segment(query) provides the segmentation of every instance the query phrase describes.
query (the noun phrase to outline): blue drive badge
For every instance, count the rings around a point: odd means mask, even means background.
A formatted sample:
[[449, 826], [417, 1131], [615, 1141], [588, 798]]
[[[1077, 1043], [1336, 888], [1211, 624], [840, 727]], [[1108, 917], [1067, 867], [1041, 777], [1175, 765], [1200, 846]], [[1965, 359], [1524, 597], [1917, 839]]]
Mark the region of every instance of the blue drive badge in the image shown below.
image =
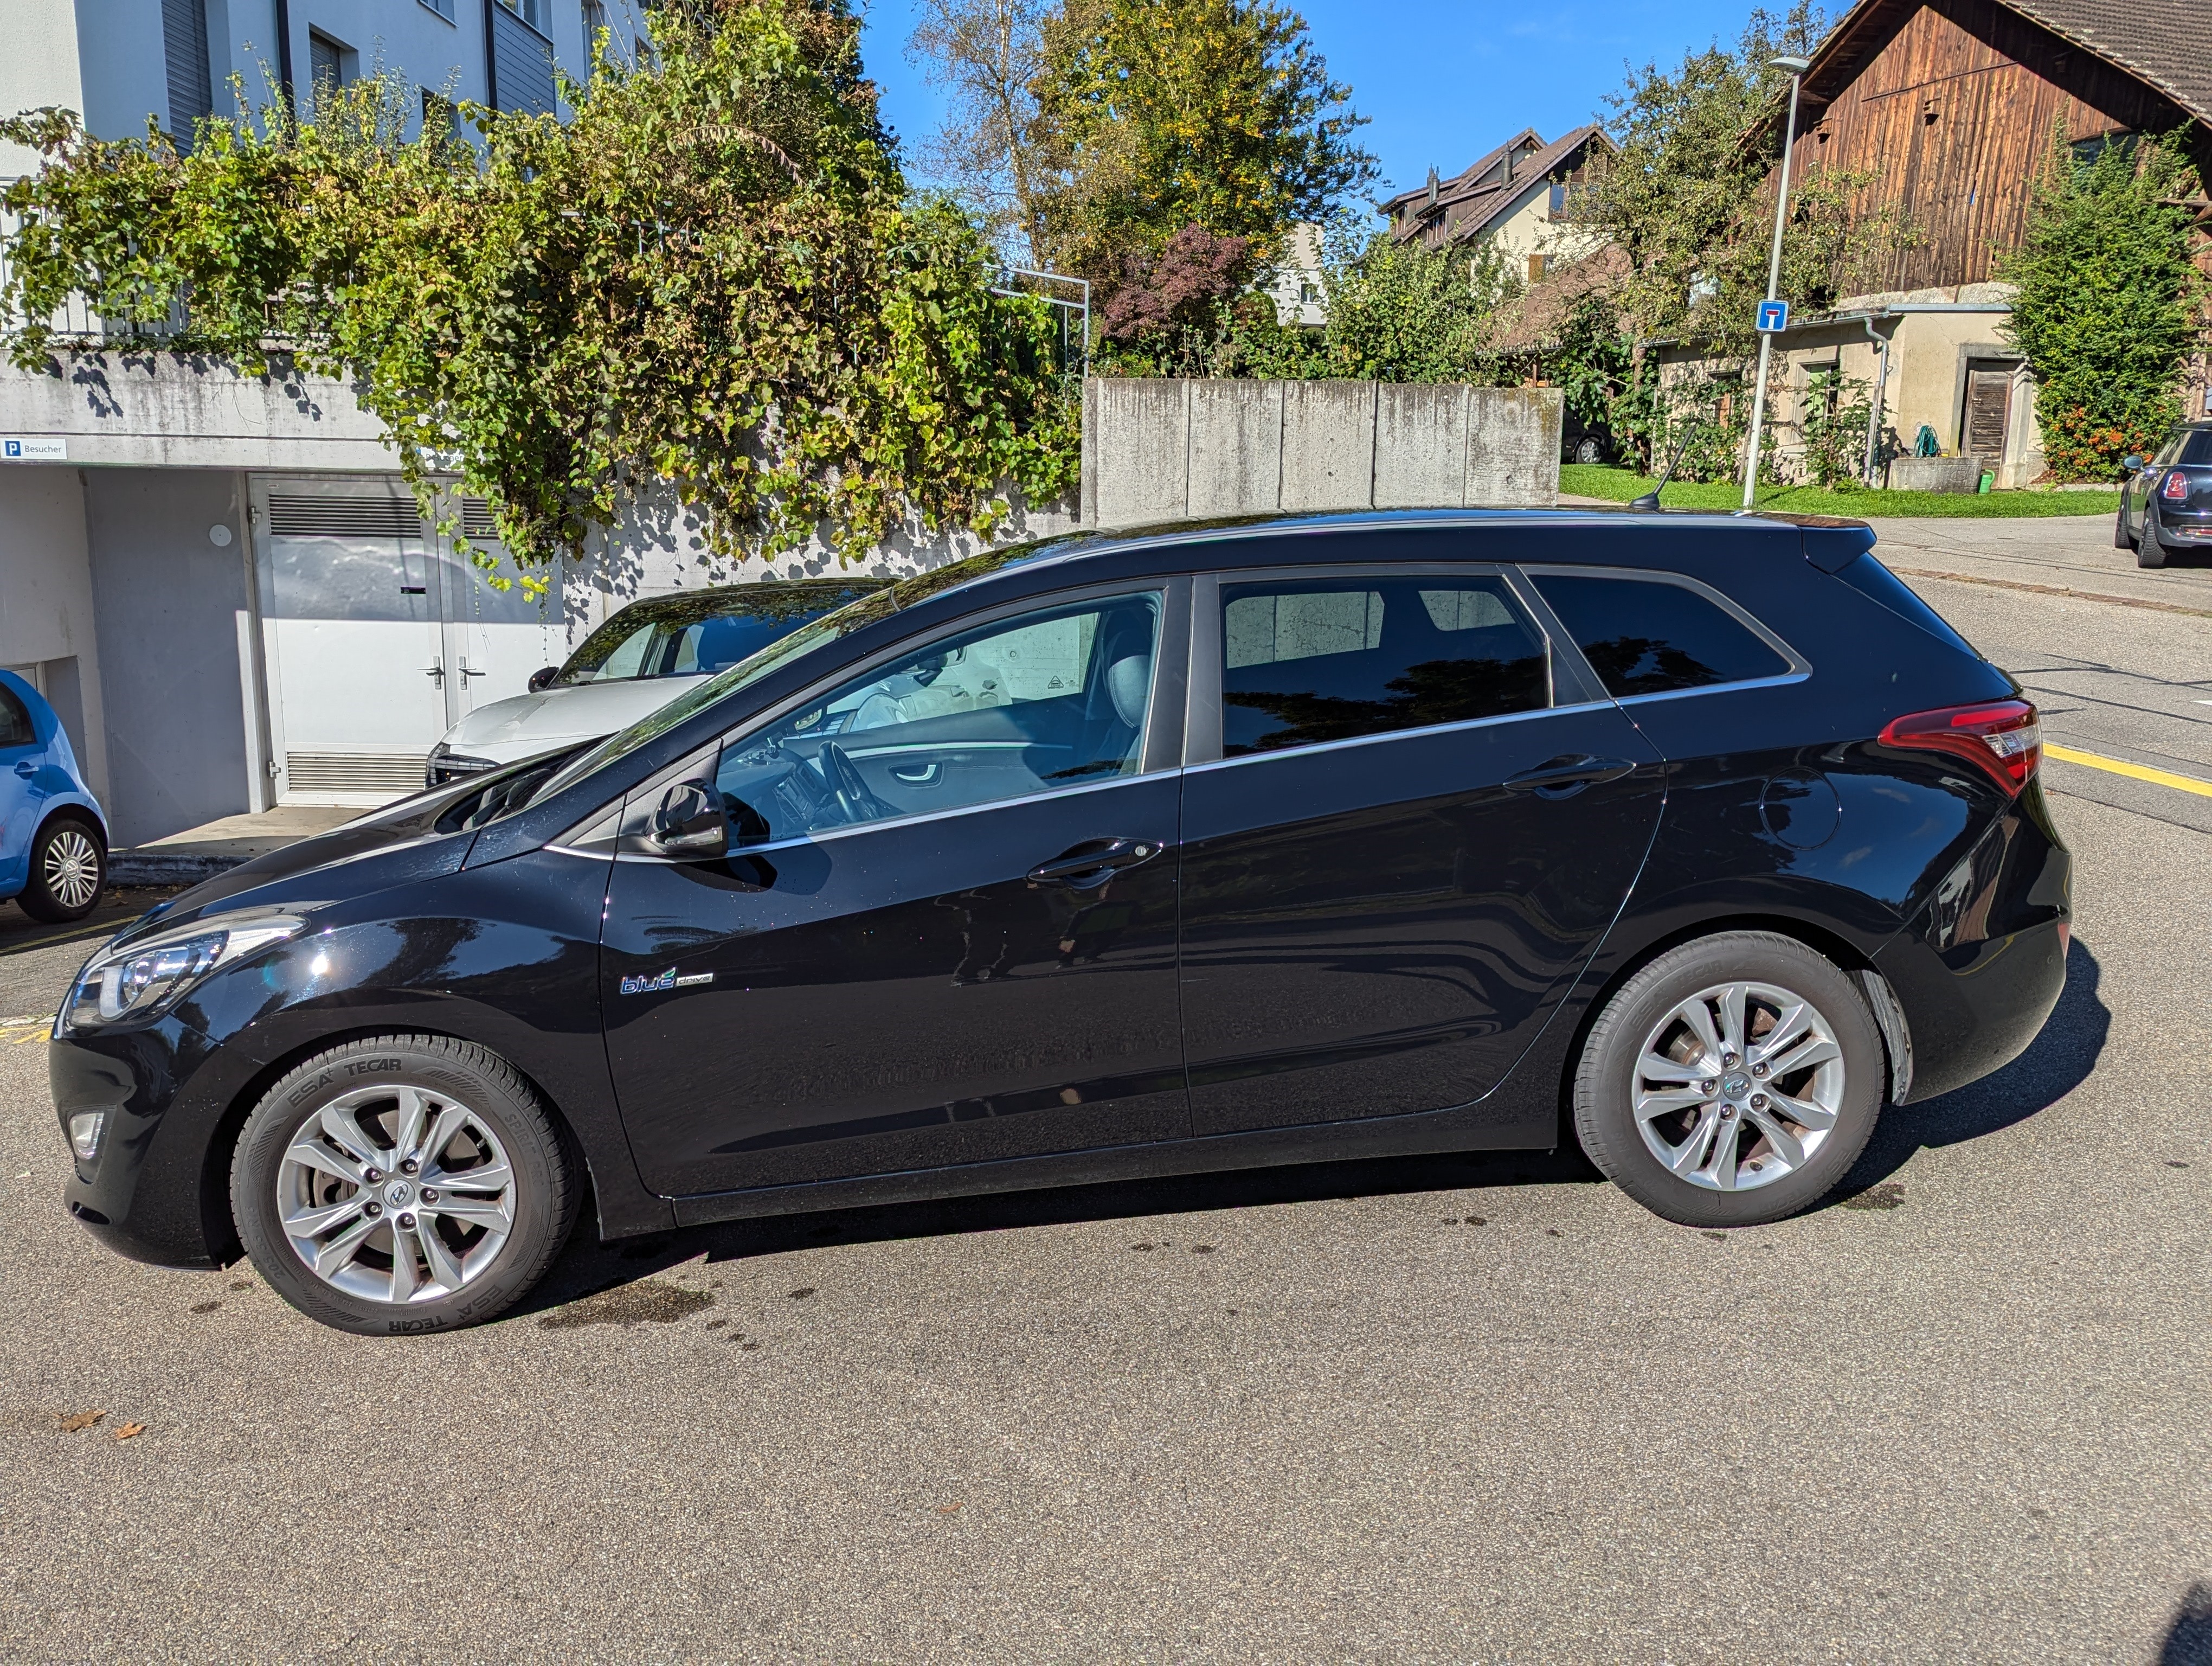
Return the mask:
[[665, 991], [673, 988], [712, 984], [715, 975], [711, 971], [679, 976], [672, 967], [658, 975], [641, 975], [623, 976], [620, 982], [620, 994], [629, 995]]

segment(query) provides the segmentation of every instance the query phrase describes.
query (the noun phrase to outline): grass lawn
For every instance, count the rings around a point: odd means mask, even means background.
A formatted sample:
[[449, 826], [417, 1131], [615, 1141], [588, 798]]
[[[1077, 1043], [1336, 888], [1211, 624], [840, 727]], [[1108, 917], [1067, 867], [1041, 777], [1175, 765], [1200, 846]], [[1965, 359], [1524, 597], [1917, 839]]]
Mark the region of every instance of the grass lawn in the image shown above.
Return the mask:
[[[1837, 490], [1810, 487], [1763, 486], [1756, 496], [1756, 507], [1793, 513], [1826, 514], [1859, 519], [1893, 517], [2017, 517], [2115, 515], [2119, 500], [2118, 489], [2087, 491], [2009, 490], [1979, 494], [1951, 494], [1875, 489]], [[1559, 489], [1563, 494], [1626, 502], [1651, 488], [1653, 479], [1615, 465], [1567, 464], [1560, 467]], [[1662, 494], [1662, 505], [1669, 508], [1734, 510], [1741, 505], [1741, 484], [1722, 483], [1670, 483]]]

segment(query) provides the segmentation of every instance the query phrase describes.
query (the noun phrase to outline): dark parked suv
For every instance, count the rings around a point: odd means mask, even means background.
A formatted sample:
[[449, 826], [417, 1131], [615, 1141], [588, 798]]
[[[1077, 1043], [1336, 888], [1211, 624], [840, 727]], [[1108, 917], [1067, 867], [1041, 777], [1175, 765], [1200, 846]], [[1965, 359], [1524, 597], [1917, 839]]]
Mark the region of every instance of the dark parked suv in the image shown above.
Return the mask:
[[1579, 1143], [1627, 1192], [1674, 1220], [1724, 1226], [1771, 1220], [1815, 1204], [1853, 1165], [1883, 1104], [1924, 1100], [1991, 1072], [2026, 1048], [2058, 997], [2067, 945], [2069, 860], [2039, 788], [2037, 716], [2018, 690], [1875, 561], [1863, 525], [1779, 519], [1557, 512], [1311, 517], [1081, 535], [981, 556], [898, 584], [811, 623], [605, 742], [428, 793], [214, 879], [137, 921], [90, 960], [54, 1025], [52, 1085], [76, 1163], [67, 1207], [126, 1255], [204, 1266], [246, 1251], [276, 1289], [319, 1320], [368, 1333], [432, 1329], [491, 1317], [538, 1280], [588, 1195], [607, 1237], [765, 1213], [1322, 1158]]

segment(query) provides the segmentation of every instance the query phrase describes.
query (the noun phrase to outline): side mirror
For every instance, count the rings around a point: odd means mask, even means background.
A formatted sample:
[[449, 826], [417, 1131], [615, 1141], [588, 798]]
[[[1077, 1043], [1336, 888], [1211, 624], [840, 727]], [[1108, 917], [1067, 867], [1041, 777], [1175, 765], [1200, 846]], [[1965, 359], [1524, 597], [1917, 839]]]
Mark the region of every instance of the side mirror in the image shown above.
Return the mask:
[[687, 780], [668, 787], [653, 813], [649, 843], [661, 853], [673, 856], [695, 857], [723, 855], [728, 848], [728, 822], [714, 789], [702, 781]]
[[528, 690], [533, 693], [541, 691], [550, 685], [558, 675], [560, 667], [552, 666], [541, 667], [529, 677], [527, 685]]
[[2145, 459], [2142, 455], [2130, 453], [2123, 459], [2123, 467], [2130, 473], [2140, 472], [2145, 467]]

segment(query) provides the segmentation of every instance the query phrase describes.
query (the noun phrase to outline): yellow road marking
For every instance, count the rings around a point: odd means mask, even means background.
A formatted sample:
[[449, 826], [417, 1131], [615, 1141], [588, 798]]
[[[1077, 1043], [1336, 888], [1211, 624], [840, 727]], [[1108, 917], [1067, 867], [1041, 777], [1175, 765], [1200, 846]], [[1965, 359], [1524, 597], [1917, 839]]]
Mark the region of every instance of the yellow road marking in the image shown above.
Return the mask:
[[2057, 759], [2163, 786], [2201, 796], [2212, 797], [2212, 782], [2045, 742], [2042, 749], [2046, 755]]

